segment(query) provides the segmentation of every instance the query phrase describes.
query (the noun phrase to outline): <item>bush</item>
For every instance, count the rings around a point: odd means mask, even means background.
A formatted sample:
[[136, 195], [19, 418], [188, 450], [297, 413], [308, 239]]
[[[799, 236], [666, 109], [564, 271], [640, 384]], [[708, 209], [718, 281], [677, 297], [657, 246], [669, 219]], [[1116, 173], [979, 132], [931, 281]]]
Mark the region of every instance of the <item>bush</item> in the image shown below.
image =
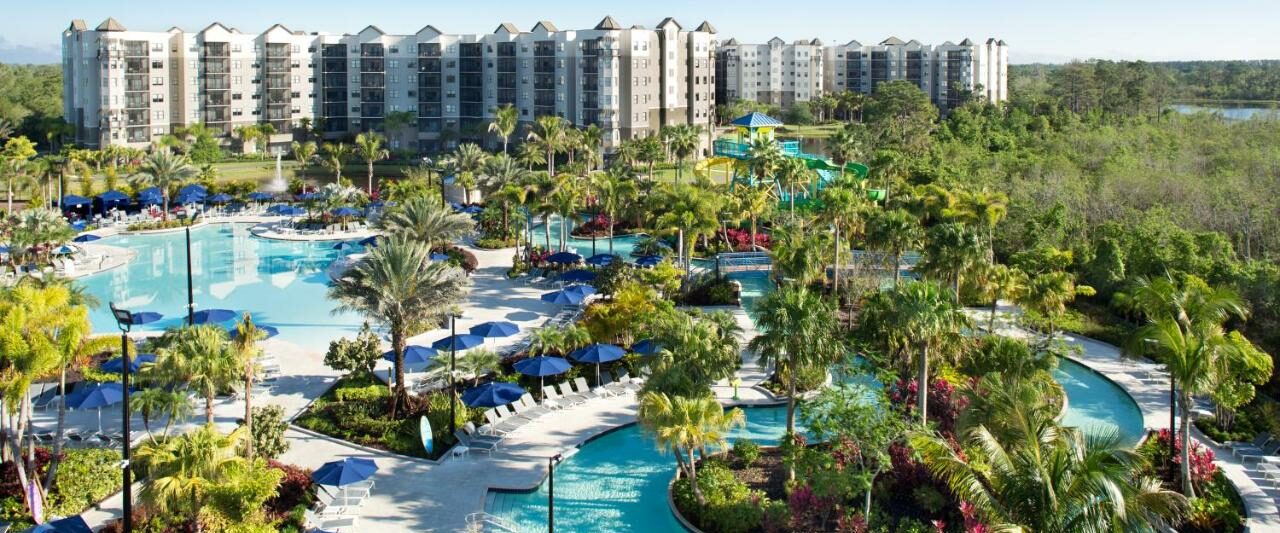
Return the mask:
[[372, 371], [382, 352], [380, 348], [381, 344], [377, 335], [373, 333], [367, 320], [362, 326], [355, 339], [340, 338], [330, 342], [324, 361], [325, 365], [331, 368], [351, 374], [355, 373], [366, 374]]
[[1185, 523], [1176, 529], [1184, 533], [1232, 532], [1242, 531], [1245, 512], [1243, 503], [1232, 485], [1222, 472], [1218, 472], [1200, 489], [1199, 496], [1191, 500], [1189, 515]]
[[490, 249], [488, 250], [498, 249], [511, 248], [516, 246], [516, 238], [511, 238], [485, 237], [476, 240], [474, 244], [478, 249]]
[[337, 402], [371, 402], [389, 397], [391, 394], [390, 390], [384, 385], [380, 384], [372, 384], [367, 386], [357, 387], [352, 386], [337, 388], [334, 392], [334, 397]]
[[297, 466], [274, 461], [268, 461], [268, 466], [282, 471], [284, 474], [277, 488], [276, 496], [267, 502], [267, 511], [272, 515], [282, 517], [293, 513], [294, 509], [301, 505], [306, 506], [310, 504], [312, 499], [310, 491], [312, 484], [311, 471]]
[[733, 455], [739, 459], [743, 467], [750, 467], [759, 457], [761, 452], [759, 444], [750, 439], [740, 438], [734, 442], [732, 451]]
[[53, 515], [66, 516], [78, 514], [110, 495], [120, 490], [121, 482], [119, 463], [122, 455], [117, 451], [109, 449], [76, 449], [65, 451], [56, 476], [54, 487], [49, 496], [46, 512]]
[[288, 428], [288, 424], [284, 419], [284, 409], [276, 404], [253, 409], [252, 439], [255, 453], [259, 456], [269, 459], [274, 459], [288, 450], [289, 444], [285, 437], [285, 433]]
[[708, 532], [735, 533], [759, 530], [765, 516], [764, 503], [769, 501], [760, 493], [751, 491], [743, 482], [738, 480], [730, 469], [719, 461], [709, 460], [703, 462], [698, 469], [698, 485], [706, 500], [706, 506], [699, 507], [691, 489], [688, 479], [677, 480], [673, 486], [673, 500], [683, 515], [701, 529]]
[[[1138, 451], [1148, 458], [1150, 464], [1156, 467], [1158, 475], [1167, 486], [1181, 490], [1181, 461], [1182, 441], [1180, 437], [1171, 438], [1171, 434], [1167, 428], [1158, 431], [1154, 438], [1149, 438], [1140, 446]], [[1214, 462], [1214, 452], [1194, 440], [1190, 455], [1192, 483], [1197, 489], [1212, 480], [1217, 472], [1217, 468]]]
[[183, 219], [172, 218], [165, 220], [158, 220], [140, 223], [130, 224], [126, 227], [126, 231], [130, 232], [147, 231], [181, 228], [189, 224]]

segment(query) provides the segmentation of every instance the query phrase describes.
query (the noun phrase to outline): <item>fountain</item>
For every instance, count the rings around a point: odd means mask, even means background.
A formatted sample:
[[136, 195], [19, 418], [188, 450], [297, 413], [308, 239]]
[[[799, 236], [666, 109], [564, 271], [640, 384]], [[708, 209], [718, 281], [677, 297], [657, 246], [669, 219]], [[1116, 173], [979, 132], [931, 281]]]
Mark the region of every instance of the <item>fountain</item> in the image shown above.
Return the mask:
[[267, 187], [268, 191], [278, 193], [283, 192], [287, 190], [287, 184], [282, 175], [282, 153], [277, 152], [276, 157], [275, 174], [274, 178]]

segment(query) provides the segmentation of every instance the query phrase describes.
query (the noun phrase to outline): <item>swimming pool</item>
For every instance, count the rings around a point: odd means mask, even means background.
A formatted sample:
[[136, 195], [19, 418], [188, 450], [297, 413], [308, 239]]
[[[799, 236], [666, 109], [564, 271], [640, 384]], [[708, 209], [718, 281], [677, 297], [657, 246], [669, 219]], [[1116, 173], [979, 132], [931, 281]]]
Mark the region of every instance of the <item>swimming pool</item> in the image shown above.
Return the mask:
[[1077, 427], [1090, 434], [1102, 434], [1113, 432], [1118, 433], [1122, 446], [1136, 446], [1145, 434], [1144, 418], [1139, 407], [1129, 394], [1107, 378], [1087, 367], [1068, 358], [1060, 358], [1058, 367], [1053, 373], [1054, 377], [1065, 390], [1068, 404], [1061, 421], [1063, 425]]
[[[280, 330], [279, 338], [310, 349], [323, 349], [336, 337], [354, 335], [362, 321], [358, 314], [331, 314], [335, 304], [326, 297], [329, 280], [324, 269], [341, 253], [332, 249], [333, 242], [304, 242], [263, 239], [250, 235], [250, 224], [209, 224], [191, 230], [193, 287], [196, 309], [225, 308], [241, 313], [248, 310], [260, 324], [275, 326]], [[77, 283], [102, 301], [103, 306], [90, 313], [95, 332], [116, 332], [117, 328], [106, 303], [113, 302], [119, 307], [133, 311], [154, 311], [164, 315], [164, 319], [151, 324], [135, 326], [135, 330], [156, 331], [179, 325], [185, 320], [187, 293], [185, 237], [183, 232], [147, 235], [123, 235], [104, 238], [101, 243], [130, 249], [137, 253], [136, 259], [127, 265], [79, 279]]]
[[[566, 233], [567, 238], [566, 245], [576, 253], [586, 258], [598, 254], [604, 254], [609, 252], [609, 239], [605, 237], [599, 237], [594, 240], [594, 252], [592, 239], [574, 237]], [[628, 261], [635, 261], [631, 254], [637, 244], [643, 237], [639, 235], [616, 235], [613, 239], [613, 253]], [[552, 216], [550, 226], [550, 242], [553, 249], [559, 246], [560, 227], [563, 219], [558, 216]], [[544, 224], [538, 223], [533, 228], [532, 237], [535, 246], [546, 246]]]

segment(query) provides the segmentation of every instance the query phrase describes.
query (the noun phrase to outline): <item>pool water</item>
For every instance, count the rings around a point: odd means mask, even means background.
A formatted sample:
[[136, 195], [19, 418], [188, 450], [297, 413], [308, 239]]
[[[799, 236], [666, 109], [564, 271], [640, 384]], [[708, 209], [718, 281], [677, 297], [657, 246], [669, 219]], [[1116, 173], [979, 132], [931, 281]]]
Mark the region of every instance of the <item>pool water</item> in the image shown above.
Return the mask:
[[754, 321], [756, 315], [755, 306], [758, 301], [774, 289], [774, 284], [767, 271], [747, 271], [728, 273], [727, 278], [738, 282], [741, 286], [741, 306]]
[[[329, 281], [325, 268], [342, 253], [332, 249], [333, 242], [300, 242], [263, 239], [250, 235], [248, 224], [210, 224], [191, 230], [193, 289], [196, 310], [222, 308], [242, 313], [248, 310], [259, 324], [278, 327], [280, 339], [311, 349], [323, 349], [336, 337], [354, 335], [362, 321], [358, 314], [332, 314], [335, 304], [326, 297]], [[138, 254], [135, 260], [124, 266], [82, 278], [76, 281], [104, 303], [90, 314], [95, 332], [113, 332], [118, 330], [106, 303], [113, 302], [119, 307], [133, 311], [154, 311], [164, 315], [164, 319], [147, 325], [135, 326], [135, 330], [157, 331], [183, 324], [186, 318], [187, 285], [185, 236], [183, 232], [165, 234], [115, 236], [104, 239], [100, 243], [131, 249]]]
[[1089, 368], [1068, 358], [1060, 358], [1058, 367], [1052, 374], [1065, 390], [1068, 404], [1061, 421], [1063, 425], [1077, 427], [1090, 434], [1118, 433], [1121, 445], [1132, 447], [1137, 445], [1144, 435], [1144, 419], [1140, 409], [1134, 400], [1116, 384]]
[[[594, 240], [594, 253], [593, 249], [593, 240], [589, 238], [577, 238], [566, 233], [566, 246], [578, 254], [586, 258], [599, 254], [609, 253], [609, 239], [605, 237], [599, 237]], [[643, 237], [639, 235], [616, 235], [613, 239], [613, 254], [621, 257], [627, 261], [635, 261], [631, 254], [637, 244]], [[563, 219], [558, 216], [552, 216], [550, 226], [550, 242], [553, 249], [557, 248], [559, 244], [560, 229]], [[538, 223], [533, 228], [532, 238], [535, 246], [545, 246], [546, 238], [544, 224]]]

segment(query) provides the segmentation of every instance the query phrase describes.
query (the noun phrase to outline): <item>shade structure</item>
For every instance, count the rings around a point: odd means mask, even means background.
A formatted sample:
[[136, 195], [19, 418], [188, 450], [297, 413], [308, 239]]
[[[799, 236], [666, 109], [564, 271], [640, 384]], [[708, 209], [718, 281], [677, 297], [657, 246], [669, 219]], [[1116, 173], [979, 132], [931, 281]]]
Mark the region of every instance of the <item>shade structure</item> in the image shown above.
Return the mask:
[[269, 214], [282, 214], [283, 211], [289, 208], [289, 206], [282, 204], [276, 204], [278, 205], [273, 205], [267, 208], [266, 211]]
[[123, 400], [124, 389], [120, 383], [111, 382], [97, 384], [72, 397], [67, 398], [68, 406], [75, 409], [98, 409], [98, 432], [102, 430], [101, 418], [101, 408], [115, 405]]
[[305, 210], [301, 208], [293, 206], [280, 206], [273, 214], [284, 216], [298, 216], [306, 214]]
[[598, 343], [595, 343], [572, 352], [571, 357], [576, 361], [582, 363], [593, 363], [597, 364], [615, 361], [621, 359], [625, 354], [625, 350], [615, 345]]
[[581, 269], [577, 269], [562, 273], [559, 277], [559, 280], [569, 282], [587, 282], [592, 281], [596, 278], [597, 274], [589, 270]]
[[631, 351], [638, 354], [645, 355], [655, 355], [663, 348], [658, 342], [653, 339], [645, 339], [634, 343], [631, 347]]
[[229, 194], [222, 193], [209, 196], [207, 200], [211, 203], [218, 203], [218, 204], [230, 202], [232, 198]]
[[441, 351], [453, 349], [458, 350], [463, 350], [478, 346], [484, 343], [484, 338], [478, 335], [466, 334], [459, 334], [446, 337], [432, 343], [432, 347]]
[[207, 200], [207, 195], [200, 193], [192, 192], [190, 193], [181, 193], [177, 196], [176, 200], [178, 204], [184, 204], [201, 203]]
[[565, 289], [544, 294], [539, 298], [543, 301], [558, 305], [577, 305], [582, 303], [586, 296], [578, 292]]
[[152, 312], [133, 312], [131, 315], [131, 325], [142, 325], [154, 322], [159, 320], [164, 317], [160, 313]]
[[96, 196], [98, 200], [104, 203], [112, 203], [124, 201], [130, 197], [124, 193], [117, 190], [110, 190]]
[[195, 312], [192, 316], [194, 324], [221, 323], [234, 319], [237, 315], [234, 311], [225, 309], [209, 309]]
[[[138, 354], [130, 359], [130, 363], [129, 367], [131, 373], [138, 372], [144, 364], [156, 362], [156, 355], [144, 353]], [[100, 365], [99, 369], [104, 372], [118, 373], [122, 371], [124, 366], [122, 357], [117, 357], [109, 360]]]
[[615, 256], [608, 254], [598, 254], [586, 259], [586, 264], [594, 266], [607, 266], [611, 264], [615, 261]]
[[460, 211], [465, 214], [478, 214], [483, 212], [483, 208], [476, 206], [467, 206]]
[[525, 359], [514, 364], [514, 369], [522, 374], [534, 377], [542, 377], [561, 374], [567, 371], [571, 368], [571, 364], [565, 359], [560, 357], [546, 356], [538, 356]]
[[90, 199], [82, 196], [74, 195], [66, 195], [61, 199], [60, 206], [64, 208], [71, 207], [78, 207], [91, 204], [92, 202]]
[[313, 192], [309, 192], [296, 195], [297, 200], [305, 202], [317, 200], [321, 198], [320, 194]]
[[517, 400], [527, 392], [522, 388], [512, 383], [500, 382], [490, 382], [465, 391], [462, 396], [462, 400], [468, 407], [477, 408], [488, 408], [501, 406], [509, 404]]
[[248, 199], [252, 201], [268, 201], [273, 199], [274, 195], [270, 193], [266, 192], [257, 191], [249, 194]]
[[586, 297], [596, 293], [598, 291], [592, 286], [588, 285], [576, 284], [564, 288], [563, 290]]
[[340, 207], [331, 211], [331, 215], [339, 217], [353, 217], [361, 215], [361, 211], [351, 207]]
[[437, 253], [430, 253], [429, 260], [434, 262], [445, 261], [449, 260], [450, 258], [449, 254]]
[[782, 122], [763, 113], [757, 112], [753, 112], [736, 119], [731, 122], [732, 125], [754, 129], [764, 127], [772, 127], [783, 126]]
[[566, 251], [560, 252], [550, 255], [547, 259], [548, 262], [559, 264], [576, 264], [582, 260], [582, 256], [576, 253]]
[[190, 194], [197, 194], [203, 196], [207, 196], [208, 190], [204, 186], [197, 184], [190, 184], [183, 187], [179, 190], [179, 195]]
[[158, 187], [149, 187], [138, 192], [138, 202], [143, 205], [154, 205], [163, 203], [163, 195], [161, 191]]
[[68, 245], [64, 245], [56, 249], [54, 253], [57, 255], [68, 255], [76, 252], [76, 249]]
[[93, 531], [81, 516], [77, 515], [55, 520], [37, 526], [27, 531], [30, 533], [92, 533]]
[[341, 460], [326, 463], [312, 473], [312, 479], [316, 484], [340, 487], [365, 480], [372, 476], [379, 469], [373, 460], [361, 458], [348, 457]]
[[83, 231], [88, 225], [87, 221], [83, 220], [78, 220], [71, 223], [71, 227], [77, 231]]
[[95, 241], [101, 239], [101, 237], [97, 235], [91, 234], [84, 234], [78, 236], [73, 239], [73, 242], [82, 243]]
[[470, 334], [488, 338], [498, 338], [511, 336], [519, 332], [519, 327], [514, 323], [502, 321], [488, 322], [474, 326], [469, 329]]
[[[279, 333], [279, 329], [273, 326], [255, 324], [256, 329], [262, 334], [266, 335], [260, 335], [258, 340], [265, 340], [277, 336]], [[228, 328], [229, 338], [234, 339], [239, 338], [239, 330], [233, 326]]]
[[365, 238], [357, 242], [362, 246], [369, 247], [376, 247], [381, 236], [377, 235], [373, 235]]
[[653, 267], [659, 264], [663, 261], [663, 257], [655, 255], [648, 255], [640, 257], [636, 260], [635, 265], [642, 267]]
[[[427, 363], [438, 354], [437, 350], [429, 347], [414, 345], [410, 345], [405, 347], [404, 356], [406, 365], [418, 365]], [[395, 358], [394, 351], [390, 350], [383, 353], [383, 359], [394, 363]]]

